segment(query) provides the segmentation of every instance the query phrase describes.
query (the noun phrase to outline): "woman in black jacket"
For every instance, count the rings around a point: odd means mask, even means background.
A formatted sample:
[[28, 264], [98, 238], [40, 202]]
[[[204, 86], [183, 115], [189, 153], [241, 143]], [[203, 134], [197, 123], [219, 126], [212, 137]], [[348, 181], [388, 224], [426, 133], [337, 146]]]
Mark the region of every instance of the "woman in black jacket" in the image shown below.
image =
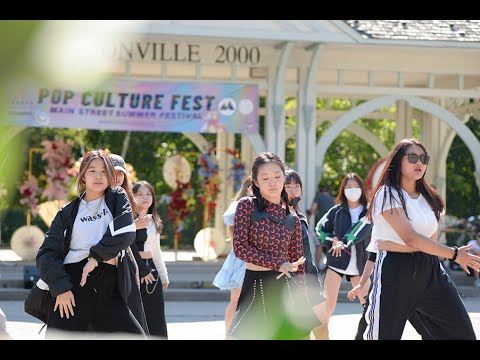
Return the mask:
[[40, 279], [36, 286], [49, 290], [54, 300], [54, 308], [49, 314], [47, 322], [47, 336], [51, 335], [51, 329], [84, 332], [91, 330], [98, 332], [118, 332], [144, 334], [119, 292], [116, 263], [118, 254], [125, 255], [125, 250], [135, 241], [135, 228], [128, 196], [122, 187], [112, 187], [115, 183], [115, 171], [111, 158], [100, 150], [93, 150], [85, 154], [81, 163], [77, 181], [78, 196], [60, 210], [55, 217], [38, 252], [36, 261]]
[[[326, 320], [321, 327], [321, 331], [316, 332], [324, 339], [328, 339], [328, 321], [335, 308], [343, 275], [354, 287], [359, 283], [368, 255], [366, 248], [370, 241], [372, 225], [366, 218], [368, 200], [366, 195], [364, 182], [357, 173], [348, 173], [344, 178], [339, 189], [336, 201], [337, 205], [333, 207], [321, 218], [316, 227], [316, 231], [320, 241], [327, 248], [327, 266], [324, 283], [324, 295], [327, 299], [326, 308]], [[365, 302], [366, 293], [358, 297], [361, 303]]]

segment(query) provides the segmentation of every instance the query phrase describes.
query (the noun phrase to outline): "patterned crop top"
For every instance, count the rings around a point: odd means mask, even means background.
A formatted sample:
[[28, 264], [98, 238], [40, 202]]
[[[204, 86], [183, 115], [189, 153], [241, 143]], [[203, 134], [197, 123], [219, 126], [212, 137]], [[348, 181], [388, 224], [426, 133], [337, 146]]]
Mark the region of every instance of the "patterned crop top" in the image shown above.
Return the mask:
[[[235, 256], [243, 261], [278, 271], [284, 262], [294, 262], [303, 256], [303, 248], [301, 227], [299, 218], [296, 214], [292, 214], [295, 222], [295, 231], [291, 231], [287, 227], [267, 218], [251, 223], [251, 213], [254, 211], [255, 205], [252, 197], [244, 197], [239, 202], [234, 216], [233, 233], [233, 245]], [[285, 221], [287, 217], [285, 209], [281, 204], [275, 204], [263, 199], [266, 205], [265, 211], [271, 216], [281, 221]], [[304, 266], [303, 264], [298, 267], [298, 272], [304, 272]]]

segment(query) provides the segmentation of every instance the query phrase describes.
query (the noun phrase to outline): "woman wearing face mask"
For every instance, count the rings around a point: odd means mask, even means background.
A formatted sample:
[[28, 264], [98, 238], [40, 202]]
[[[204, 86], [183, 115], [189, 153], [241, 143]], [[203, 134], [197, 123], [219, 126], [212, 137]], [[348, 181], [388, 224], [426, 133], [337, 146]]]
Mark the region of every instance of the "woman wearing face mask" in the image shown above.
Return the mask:
[[[372, 225], [366, 218], [368, 200], [366, 195], [364, 182], [357, 173], [348, 173], [343, 179], [337, 195], [336, 204], [321, 218], [316, 227], [316, 232], [320, 241], [327, 249], [327, 265], [324, 283], [324, 295], [326, 299], [326, 320], [316, 335], [324, 339], [328, 339], [328, 321], [333, 313], [337, 302], [338, 294], [343, 276], [355, 287], [359, 283], [368, 255], [366, 248], [370, 242]], [[361, 304], [365, 304], [366, 291], [358, 297]], [[368, 285], [364, 288], [368, 289]]]

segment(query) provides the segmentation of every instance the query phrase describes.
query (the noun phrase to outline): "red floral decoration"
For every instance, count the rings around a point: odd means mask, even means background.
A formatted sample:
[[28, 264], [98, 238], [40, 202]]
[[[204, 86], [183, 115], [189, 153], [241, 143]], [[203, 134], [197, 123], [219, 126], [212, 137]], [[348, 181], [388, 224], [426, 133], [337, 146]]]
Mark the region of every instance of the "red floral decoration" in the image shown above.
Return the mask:
[[67, 201], [69, 192], [70, 176], [70, 168], [75, 162], [72, 156], [72, 147], [74, 143], [71, 139], [66, 142], [60, 139], [52, 141], [47, 140], [41, 141], [44, 148], [42, 159], [48, 160], [46, 168], [47, 182], [45, 189], [42, 194], [42, 197], [45, 197], [49, 200], [62, 200]]
[[190, 214], [192, 207], [195, 203], [194, 198], [194, 191], [192, 188], [190, 183], [184, 184], [177, 180], [177, 188], [168, 195], [162, 195], [160, 199], [160, 203], [164, 203], [168, 204], [167, 211], [167, 217], [169, 221], [175, 225], [175, 232], [181, 232], [184, 228], [184, 219]]
[[22, 197], [19, 202], [27, 208], [31, 213], [34, 218], [37, 214], [38, 196], [39, 191], [38, 182], [35, 176], [31, 175], [26, 172], [26, 179], [19, 187], [19, 191]]

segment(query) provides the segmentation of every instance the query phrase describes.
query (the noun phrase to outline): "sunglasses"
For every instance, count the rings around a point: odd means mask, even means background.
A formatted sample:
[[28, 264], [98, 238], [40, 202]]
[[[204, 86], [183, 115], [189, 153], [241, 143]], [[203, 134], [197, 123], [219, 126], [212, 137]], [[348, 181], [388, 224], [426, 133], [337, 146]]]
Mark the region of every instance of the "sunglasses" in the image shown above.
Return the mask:
[[408, 159], [409, 163], [414, 164], [416, 164], [419, 159], [421, 163], [425, 165], [426, 165], [429, 163], [430, 157], [428, 154], [416, 155], [418, 154], [411, 153], [410, 154], [406, 154], [403, 156], [408, 156]]

